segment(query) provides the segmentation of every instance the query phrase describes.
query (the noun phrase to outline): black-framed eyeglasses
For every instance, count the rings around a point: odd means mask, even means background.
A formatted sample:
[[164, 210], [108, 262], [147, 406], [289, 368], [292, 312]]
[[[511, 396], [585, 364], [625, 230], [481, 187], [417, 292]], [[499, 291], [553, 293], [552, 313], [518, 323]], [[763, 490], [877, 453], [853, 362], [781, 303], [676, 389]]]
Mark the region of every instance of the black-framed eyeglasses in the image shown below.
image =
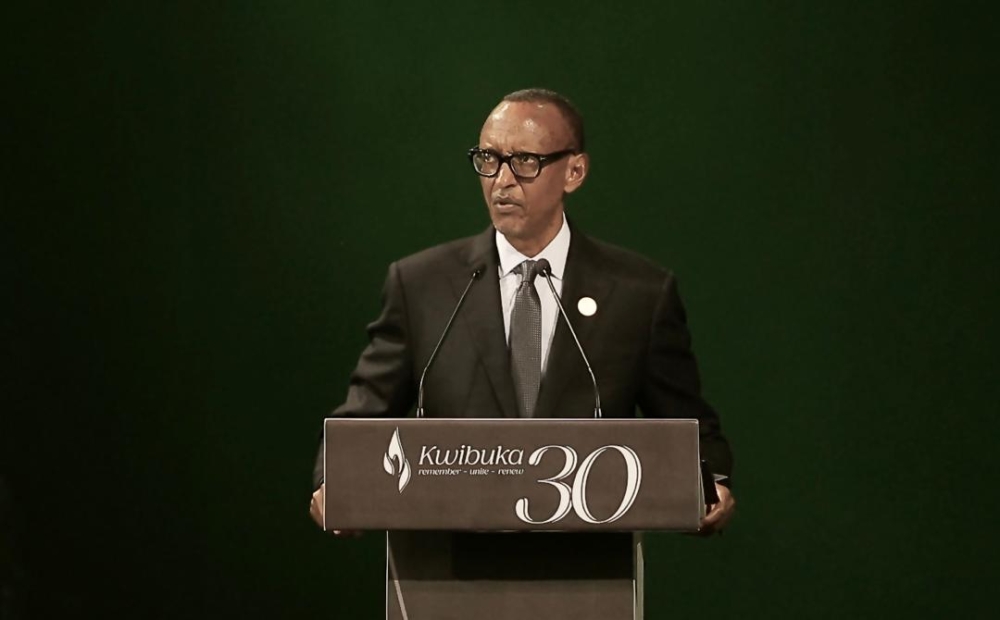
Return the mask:
[[546, 154], [541, 154], [526, 152], [515, 152], [505, 156], [494, 150], [475, 147], [468, 150], [468, 156], [476, 173], [484, 177], [494, 177], [498, 175], [502, 164], [507, 163], [516, 178], [525, 179], [537, 178], [545, 166], [576, 152], [576, 149], [568, 149]]

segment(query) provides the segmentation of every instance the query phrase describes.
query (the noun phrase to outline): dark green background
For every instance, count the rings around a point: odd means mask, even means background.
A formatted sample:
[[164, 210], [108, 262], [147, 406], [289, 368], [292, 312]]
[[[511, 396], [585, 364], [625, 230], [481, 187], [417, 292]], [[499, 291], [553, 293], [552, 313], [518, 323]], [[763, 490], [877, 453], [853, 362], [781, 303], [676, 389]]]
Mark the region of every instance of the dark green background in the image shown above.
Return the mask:
[[738, 517], [724, 537], [708, 540], [662, 535], [649, 536], [648, 617], [939, 617], [987, 613], [997, 575], [998, 299], [997, 184], [997, 20], [991, 3], [668, 2], [632, 9], [577, 2], [338, 3], [300, 1], [211, 3], [89, 2], [4, 9], [3, 234], [4, 345], [0, 470], [18, 499], [29, 616], [369, 618], [382, 612], [384, 570], [379, 536], [341, 542], [320, 534], [307, 518], [311, 466], [321, 418], [340, 400], [378, 299], [387, 263], [414, 250], [483, 229], [489, 221], [464, 154], [496, 99], [516, 88], [541, 85], [566, 92], [585, 113], [593, 165], [590, 179], [568, 207], [581, 229], [644, 253], [679, 273], [706, 387], [737, 453]]

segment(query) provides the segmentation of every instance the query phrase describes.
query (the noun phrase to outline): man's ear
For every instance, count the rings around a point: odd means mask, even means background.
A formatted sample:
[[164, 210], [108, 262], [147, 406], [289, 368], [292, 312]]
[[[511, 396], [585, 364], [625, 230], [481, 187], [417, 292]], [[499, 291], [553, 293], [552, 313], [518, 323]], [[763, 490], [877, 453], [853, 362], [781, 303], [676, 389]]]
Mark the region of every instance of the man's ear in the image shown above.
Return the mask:
[[571, 155], [566, 169], [564, 189], [564, 193], [571, 193], [580, 187], [584, 181], [589, 171], [589, 155], [585, 153]]

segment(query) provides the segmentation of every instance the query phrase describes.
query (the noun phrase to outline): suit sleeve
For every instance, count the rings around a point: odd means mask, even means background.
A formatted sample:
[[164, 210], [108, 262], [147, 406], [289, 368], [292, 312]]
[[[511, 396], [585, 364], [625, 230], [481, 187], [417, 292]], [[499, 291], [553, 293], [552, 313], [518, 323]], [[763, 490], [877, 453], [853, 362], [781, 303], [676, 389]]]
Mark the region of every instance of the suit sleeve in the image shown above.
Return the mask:
[[695, 357], [692, 351], [690, 333], [686, 323], [686, 314], [679, 295], [675, 277], [670, 272], [662, 285], [651, 325], [644, 380], [639, 398], [639, 405], [645, 415], [652, 417], [691, 418], [699, 420], [701, 458], [706, 460], [710, 472], [727, 477], [719, 483], [727, 485], [732, 472], [733, 460], [729, 445], [722, 433], [719, 417], [712, 407], [702, 398], [700, 378]]
[[[416, 388], [413, 378], [412, 352], [409, 343], [409, 329], [405, 297], [397, 263], [393, 263], [389, 269], [382, 295], [382, 310], [378, 318], [367, 326], [369, 343], [363, 351], [351, 376], [345, 401], [332, 412], [332, 416], [357, 417], [405, 417], [414, 403]], [[321, 440], [313, 474], [314, 489], [323, 483], [323, 458], [324, 446]]]

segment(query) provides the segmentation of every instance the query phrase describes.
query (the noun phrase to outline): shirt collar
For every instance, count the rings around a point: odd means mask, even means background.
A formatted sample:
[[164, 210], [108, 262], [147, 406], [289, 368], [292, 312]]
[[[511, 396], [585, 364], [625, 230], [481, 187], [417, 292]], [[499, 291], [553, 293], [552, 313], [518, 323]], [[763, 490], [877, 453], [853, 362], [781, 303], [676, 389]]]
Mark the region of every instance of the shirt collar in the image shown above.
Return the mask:
[[567, 259], [571, 235], [565, 215], [563, 213], [563, 220], [561, 228], [553, 240], [537, 255], [533, 257], [527, 257], [513, 247], [502, 233], [496, 231], [496, 244], [499, 256], [501, 277], [508, 275], [517, 266], [525, 260], [534, 260], [547, 259], [550, 265], [552, 276], [562, 281]]

